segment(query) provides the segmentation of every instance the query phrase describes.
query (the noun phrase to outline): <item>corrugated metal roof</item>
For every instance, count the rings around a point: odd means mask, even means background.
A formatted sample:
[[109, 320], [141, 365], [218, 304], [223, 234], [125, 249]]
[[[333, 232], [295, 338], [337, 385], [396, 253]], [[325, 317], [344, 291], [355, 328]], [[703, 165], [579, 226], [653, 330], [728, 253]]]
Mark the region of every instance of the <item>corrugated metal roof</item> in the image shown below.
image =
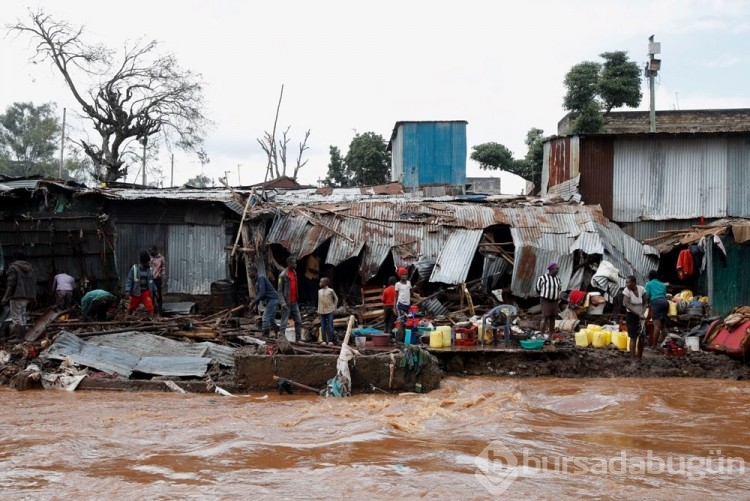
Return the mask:
[[504, 259], [498, 256], [492, 255], [486, 255], [484, 259], [482, 275], [483, 281], [482, 280], [483, 290], [487, 290], [489, 287], [493, 287], [496, 282], [507, 272], [511, 265]]
[[437, 282], [449, 284], [457, 284], [465, 281], [467, 275], [475, 254], [475, 248], [476, 250], [484, 230], [455, 229], [446, 242], [437, 260], [430, 279], [431, 282]]
[[[138, 189], [116, 188], [84, 189], [76, 193], [77, 197], [88, 196], [100, 196], [107, 199], [136, 200], [151, 199], [174, 200], [209, 201], [220, 202], [224, 203], [236, 200], [231, 191], [224, 188], [208, 188], [204, 189], [190, 188], [152, 188]], [[246, 192], [238, 192], [242, 194], [246, 194]]]
[[221, 365], [230, 367], [234, 365], [234, 357], [236, 348], [209, 342], [187, 343], [148, 333], [135, 331], [130, 332], [109, 334], [93, 337], [88, 340], [89, 343], [98, 346], [103, 346], [116, 349], [140, 356], [163, 357], [206, 357], [217, 360]]
[[204, 375], [212, 359], [207, 357], [174, 355], [170, 356], [145, 356], [132, 353], [136, 348], [131, 347], [127, 350], [100, 345], [85, 341], [71, 333], [63, 331], [54, 342], [42, 355], [47, 358], [61, 360], [69, 358], [76, 364], [92, 368], [110, 374], [117, 374], [128, 377], [134, 372], [142, 372], [147, 374], [181, 376], [193, 376], [200, 377]]
[[334, 234], [331, 238], [331, 241], [326, 259], [326, 264], [337, 265], [348, 259], [358, 256], [366, 242], [362, 237], [364, 234], [364, 220], [352, 218], [347, 218], [342, 221], [338, 228], [338, 234]]
[[80, 338], [68, 332], [63, 331], [46, 351], [41, 356], [51, 359], [62, 360], [69, 358], [76, 364], [96, 369], [109, 374], [118, 374], [128, 378], [141, 357], [123, 351], [111, 348], [98, 346], [86, 342]]

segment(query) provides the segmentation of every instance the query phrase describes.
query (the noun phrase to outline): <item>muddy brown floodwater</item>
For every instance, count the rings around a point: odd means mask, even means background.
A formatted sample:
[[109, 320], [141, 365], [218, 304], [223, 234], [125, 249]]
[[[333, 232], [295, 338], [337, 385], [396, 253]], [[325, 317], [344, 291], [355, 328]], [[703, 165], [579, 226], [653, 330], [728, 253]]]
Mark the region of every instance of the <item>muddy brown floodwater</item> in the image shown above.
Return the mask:
[[551, 499], [748, 499], [750, 472], [743, 463], [750, 460], [750, 385], [743, 381], [682, 379], [518, 379], [452, 377], [443, 381], [440, 389], [425, 395], [361, 395], [346, 399], [325, 399], [312, 395], [255, 394], [231, 397], [166, 393], [128, 393], [0, 390], [0, 496], [4, 499]]

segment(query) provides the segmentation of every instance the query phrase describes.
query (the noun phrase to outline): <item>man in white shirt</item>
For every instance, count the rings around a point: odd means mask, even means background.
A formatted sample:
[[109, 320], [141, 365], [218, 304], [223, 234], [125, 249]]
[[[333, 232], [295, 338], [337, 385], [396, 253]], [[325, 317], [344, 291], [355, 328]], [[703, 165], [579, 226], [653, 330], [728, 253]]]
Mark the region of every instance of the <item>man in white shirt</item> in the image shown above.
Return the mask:
[[73, 302], [73, 292], [75, 288], [75, 278], [71, 276], [63, 271], [54, 276], [52, 288], [55, 296], [56, 305], [56, 309], [60, 311], [65, 310], [72, 306]]

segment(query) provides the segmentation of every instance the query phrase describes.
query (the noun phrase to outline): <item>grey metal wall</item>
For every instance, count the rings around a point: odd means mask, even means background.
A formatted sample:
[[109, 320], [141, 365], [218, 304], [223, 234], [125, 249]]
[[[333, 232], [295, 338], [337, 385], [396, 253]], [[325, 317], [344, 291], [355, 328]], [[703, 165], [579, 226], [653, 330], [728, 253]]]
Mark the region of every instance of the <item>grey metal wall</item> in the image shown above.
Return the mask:
[[167, 259], [168, 272], [167, 292], [205, 295], [210, 294], [210, 282], [227, 279], [227, 253], [224, 249], [226, 242], [224, 226], [180, 225], [171, 225], [168, 230]]
[[728, 203], [727, 196], [729, 181], [727, 174], [728, 144], [736, 138], [699, 136], [693, 137], [639, 138], [617, 139], [614, 150], [613, 221], [630, 222], [646, 219], [681, 219], [701, 217], [714, 218], [727, 216]]

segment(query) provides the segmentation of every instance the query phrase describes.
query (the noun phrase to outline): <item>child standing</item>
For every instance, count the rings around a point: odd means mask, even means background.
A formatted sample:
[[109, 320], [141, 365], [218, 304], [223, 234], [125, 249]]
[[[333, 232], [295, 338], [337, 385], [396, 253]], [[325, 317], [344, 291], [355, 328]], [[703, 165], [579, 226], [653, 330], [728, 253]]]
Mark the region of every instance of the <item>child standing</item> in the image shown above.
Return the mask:
[[392, 335], [395, 323], [394, 307], [396, 298], [395, 285], [397, 281], [396, 277], [391, 276], [388, 281], [389, 285], [385, 288], [382, 296], [382, 300], [384, 308], [384, 316], [385, 332]]
[[319, 280], [320, 289], [318, 292], [318, 311], [320, 318], [323, 344], [334, 345], [333, 313], [336, 308], [338, 302], [338, 298], [336, 294], [329, 286], [329, 279], [325, 277]]

